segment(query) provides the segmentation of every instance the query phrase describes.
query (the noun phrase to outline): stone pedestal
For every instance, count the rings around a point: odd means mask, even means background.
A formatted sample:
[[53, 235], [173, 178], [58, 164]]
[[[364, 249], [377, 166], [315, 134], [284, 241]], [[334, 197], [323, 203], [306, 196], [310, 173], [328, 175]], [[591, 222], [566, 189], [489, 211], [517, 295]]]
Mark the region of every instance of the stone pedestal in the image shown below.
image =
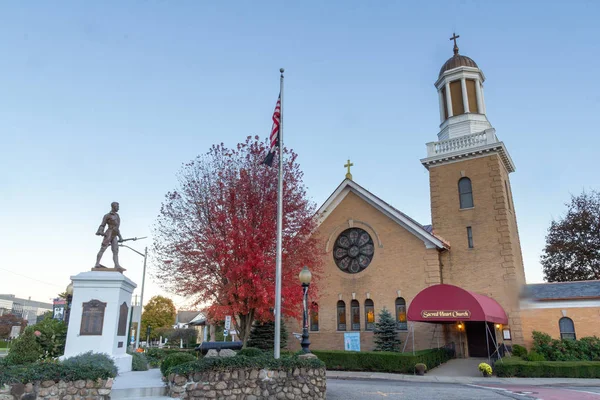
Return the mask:
[[132, 368], [132, 357], [126, 353], [128, 338], [132, 294], [137, 285], [131, 280], [120, 273], [113, 270], [84, 272], [71, 277], [73, 284], [73, 295], [64, 356], [65, 358], [91, 351], [98, 353], [106, 353], [114, 359], [120, 373], [129, 372]]

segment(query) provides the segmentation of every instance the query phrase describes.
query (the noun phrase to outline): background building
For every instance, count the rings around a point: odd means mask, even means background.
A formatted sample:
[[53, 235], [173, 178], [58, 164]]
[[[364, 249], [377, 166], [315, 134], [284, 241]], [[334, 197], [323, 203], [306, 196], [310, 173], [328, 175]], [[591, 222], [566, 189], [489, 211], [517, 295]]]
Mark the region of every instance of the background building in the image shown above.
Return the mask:
[[36, 324], [38, 316], [40, 316], [49, 311], [53, 311], [53, 304], [49, 303], [32, 300], [29, 298], [27, 299], [19, 298], [11, 294], [0, 294], [0, 309], [8, 310], [13, 314], [18, 316], [28, 321], [28, 325], [32, 325]]

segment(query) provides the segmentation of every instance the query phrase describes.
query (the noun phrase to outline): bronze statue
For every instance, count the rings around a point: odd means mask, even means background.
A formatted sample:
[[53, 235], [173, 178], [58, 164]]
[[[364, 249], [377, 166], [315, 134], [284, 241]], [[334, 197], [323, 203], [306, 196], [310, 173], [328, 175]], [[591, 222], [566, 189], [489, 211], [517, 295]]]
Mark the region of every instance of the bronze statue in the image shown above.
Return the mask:
[[[102, 222], [95, 235], [104, 236], [99, 253], [98, 252], [95, 268], [107, 268], [100, 264], [102, 256], [106, 249], [110, 246], [113, 254], [113, 259], [115, 266], [114, 268], [118, 270], [124, 270], [119, 264], [118, 257], [119, 243], [123, 241], [119, 228], [120, 227], [119, 206], [119, 202], [113, 202], [111, 205], [111, 211], [103, 217]], [[106, 232], [104, 230], [107, 225]]]

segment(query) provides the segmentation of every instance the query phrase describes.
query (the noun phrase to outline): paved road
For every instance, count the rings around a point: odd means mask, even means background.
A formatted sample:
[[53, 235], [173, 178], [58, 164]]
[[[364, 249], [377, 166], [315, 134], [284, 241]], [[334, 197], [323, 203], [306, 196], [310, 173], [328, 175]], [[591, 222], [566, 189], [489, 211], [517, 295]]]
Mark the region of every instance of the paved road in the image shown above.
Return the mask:
[[471, 385], [440, 383], [426, 383], [377, 380], [350, 380], [328, 379], [327, 384], [327, 400], [413, 399], [420, 400], [442, 399], [447, 400], [479, 400], [512, 399], [569, 400], [600, 400], [600, 387], [591, 388], [579, 387], [574, 388], [562, 387], [516, 386], [492, 385]]

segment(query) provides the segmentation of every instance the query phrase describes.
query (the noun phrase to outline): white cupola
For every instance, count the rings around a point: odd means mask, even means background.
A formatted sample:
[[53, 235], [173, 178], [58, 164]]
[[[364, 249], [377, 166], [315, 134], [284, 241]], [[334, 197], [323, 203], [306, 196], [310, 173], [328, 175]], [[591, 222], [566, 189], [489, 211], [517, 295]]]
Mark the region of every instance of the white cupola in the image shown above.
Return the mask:
[[460, 54], [456, 41], [458, 37], [455, 33], [450, 40], [454, 40], [454, 55], [443, 64], [435, 85], [438, 91], [440, 114], [440, 131], [438, 135], [438, 140], [443, 140], [484, 131], [492, 127], [487, 118], [483, 90], [483, 83], [486, 78], [473, 59]]
[[455, 40], [459, 37], [455, 33], [450, 40], [454, 40], [454, 55], [444, 63], [439, 73], [435, 86], [438, 92], [440, 116], [440, 128], [437, 141], [427, 143], [427, 157], [421, 160], [422, 164], [427, 168], [445, 163], [452, 162], [465, 158], [476, 157], [493, 152], [500, 154], [508, 172], [513, 172], [515, 167], [504, 145], [496, 135], [495, 130], [487, 119], [483, 85], [485, 78], [483, 73], [471, 58], [461, 55]]

